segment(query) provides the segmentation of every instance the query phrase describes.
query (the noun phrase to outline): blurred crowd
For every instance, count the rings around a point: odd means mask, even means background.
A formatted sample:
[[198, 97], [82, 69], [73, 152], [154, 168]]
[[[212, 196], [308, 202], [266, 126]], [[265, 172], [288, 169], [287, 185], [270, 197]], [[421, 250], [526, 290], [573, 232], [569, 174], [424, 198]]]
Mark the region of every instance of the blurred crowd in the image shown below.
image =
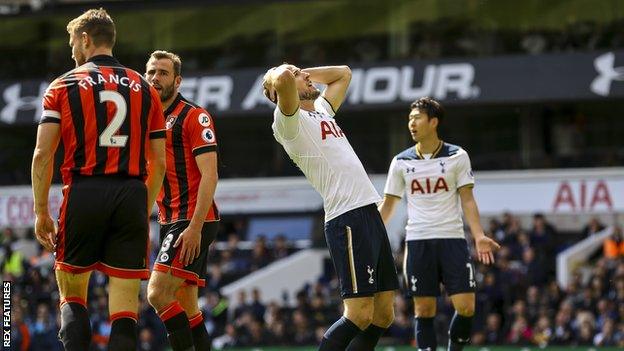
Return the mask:
[[[611, 50], [624, 47], [624, 20], [615, 20], [609, 23], [601, 23], [590, 21], [571, 21], [567, 27], [554, 29], [533, 27], [512, 29], [495, 25], [487, 28], [466, 18], [443, 18], [433, 21], [417, 21], [409, 24], [404, 45], [399, 49], [392, 45], [392, 33], [373, 34], [302, 43], [291, 41], [287, 34], [279, 34], [273, 31], [266, 31], [232, 37], [223, 46], [182, 48], [176, 51], [184, 58], [185, 69], [189, 71], [224, 70], [254, 67], [265, 67], [275, 65], [284, 61], [296, 63], [301, 66], [343, 63], [353, 64], [372, 63], [388, 60], [403, 59], [438, 59], [442, 57], [478, 57], [513, 54], [536, 55], [550, 53], [581, 52], [600, 50]], [[13, 46], [0, 61], [12, 69], [3, 72], [8, 79], [41, 78], [51, 78], [51, 72], [65, 72], [69, 63], [66, 50], [50, 51], [46, 46], [21, 48]], [[126, 66], [140, 70], [145, 65], [145, 53], [137, 53], [133, 46], [121, 46], [116, 49], [116, 55]]]
[[[477, 304], [472, 341], [475, 345], [510, 345], [543, 347], [549, 345], [584, 346], [624, 346], [624, 239], [620, 230], [616, 230], [584, 270], [579, 270], [568, 287], [559, 287], [555, 279], [555, 258], [557, 253], [580, 239], [600, 232], [605, 226], [593, 218], [579, 235], [561, 234], [540, 215], [535, 215], [531, 227], [523, 228], [517, 218], [505, 213], [501, 218], [491, 220], [487, 230], [503, 247], [497, 252], [494, 266], [475, 265], [478, 284]], [[215, 349], [243, 346], [284, 345], [316, 345], [326, 328], [342, 314], [341, 300], [338, 294], [338, 281], [329, 260], [325, 263], [326, 273], [313, 284], [301, 287], [292, 301], [285, 295], [281, 301], [264, 301], [260, 290], [240, 291], [231, 302], [219, 294], [219, 289], [226, 284], [287, 256], [295, 251], [284, 237], [278, 236], [271, 241], [259, 236], [251, 245], [241, 245], [239, 233], [230, 231], [222, 235], [228, 241], [212, 246], [206, 287], [200, 290], [200, 305]], [[56, 337], [59, 324], [58, 293], [52, 270], [53, 257], [40, 249], [30, 236], [19, 238], [9, 229], [3, 231], [2, 269], [3, 280], [13, 280], [12, 311], [12, 337], [14, 350], [50, 351], [63, 350]], [[94, 272], [89, 288], [89, 304], [93, 334], [93, 350], [104, 350], [110, 330], [107, 308], [106, 276]], [[414, 345], [412, 302], [399, 292], [395, 300], [396, 318], [380, 343], [391, 345]], [[166, 333], [158, 317], [142, 296], [141, 300], [139, 334], [141, 351], [168, 350]], [[436, 324], [439, 345], [445, 343], [448, 325], [453, 314], [448, 298], [442, 297], [438, 301]], [[402, 249], [396, 253], [397, 267], [402, 267]]]

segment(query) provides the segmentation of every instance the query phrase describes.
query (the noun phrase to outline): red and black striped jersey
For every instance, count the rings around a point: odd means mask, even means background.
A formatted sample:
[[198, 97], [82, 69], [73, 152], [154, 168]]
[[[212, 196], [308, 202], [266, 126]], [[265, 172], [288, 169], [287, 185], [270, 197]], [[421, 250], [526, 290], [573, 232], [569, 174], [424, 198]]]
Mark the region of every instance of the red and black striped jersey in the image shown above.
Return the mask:
[[146, 157], [149, 139], [164, 138], [164, 117], [158, 92], [138, 72], [124, 67], [113, 56], [99, 55], [93, 57], [85, 64], [61, 76], [51, 83], [46, 92], [43, 101], [43, 113], [40, 123], [60, 123], [62, 141], [64, 148], [64, 159], [61, 169], [64, 184], [70, 184], [73, 174], [88, 175], [125, 175], [135, 177], [143, 177], [147, 176]]
[[[182, 220], [191, 220], [195, 210], [201, 175], [194, 157], [207, 152], [216, 152], [217, 143], [213, 120], [210, 114], [205, 110], [190, 102], [179, 93], [169, 108], [165, 111], [166, 127], [166, 159], [167, 163], [165, 179], [157, 200], [159, 208], [159, 222], [164, 224]], [[206, 221], [214, 221], [219, 220], [219, 214], [214, 198], [205, 220]]]

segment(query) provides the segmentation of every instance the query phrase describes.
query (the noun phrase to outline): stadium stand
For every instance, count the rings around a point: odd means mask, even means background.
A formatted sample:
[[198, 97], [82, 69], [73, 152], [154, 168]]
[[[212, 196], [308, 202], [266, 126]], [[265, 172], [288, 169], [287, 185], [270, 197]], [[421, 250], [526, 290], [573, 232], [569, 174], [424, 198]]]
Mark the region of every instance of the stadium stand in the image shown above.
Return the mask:
[[[586, 278], [578, 273], [567, 287], [559, 287], [556, 281], [554, 258], [558, 252], [576, 240], [568, 235], [558, 234], [555, 227], [547, 223], [541, 215], [536, 215], [532, 226], [524, 229], [512, 214], [506, 213], [499, 218], [491, 221], [488, 232], [503, 243], [503, 249], [497, 253], [496, 264], [491, 268], [478, 266], [477, 320], [473, 329], [473, 342], [477, 345], [511, 345], [544, 347], [549, 345], [588, 346], [624, 346], [624, 253], [612, 254], [611, 243], [622, 243], [621, 232], [617, 232], [595, 255], [590, 273]], [[254, 347], [258, 346], [315, 345], [330, 322], [341, 313], [340, 300], [336, 293], [337, 280], [329, 262], [326, 272], [316, 283], [303, 286], [292, 301], [285, 300], [264, 302], [259, 290], [244, 291], [236, 297], [236, 309], [227, 308], [230, 303], [217, 292], [223, 285], [286, 256], [293, 250], [280, 239], [271, 244], [259, 237], [251, 250], [238, 249], [238, 234], [230, 232], [226, 248], [212, 252], [207, 287], [201, 291], [201, 301], [206, 323], [216, 349], [238, 346]], [[17, 311], [14, 326], [18, 344], [30, 344], [31, 350], [62, 350], [55, 335], [58, 331], [58, 315], [53, 306], [58, 305], [58, 293], [55, 285], [50, 254], [39, 251], [28, 256], [10, 248], [35, 246], [31, 234], [19, 238], [8, 227], [3, 233], [2, 279], [15, 281], [13, 303]], [[102, 287], [106, 276], [96, 273], [90, 285], [90, 311], [93, 315], [94, 343], [95, 350], [104, 350], [110, 326], [107, 319], [106, 294]], [[395, 301], [396, 320], [381, 343], [389, 345], [414, 344], [411, 301], [399, 295]], [[156, 315], [143, 298], [140, 319], [141, 350], [166, 350], [166, 342], [164, 330]], [[440, 299], [438, 307], [442, 313], [436, 321], [439, 340], [446, 340], [446, 327], [453, 313], [448, 300]], [[402, 250], [396, 253], [397, 267], [401, 268]]]
[[[172, 1], [133, 1], [98, 1], [118, 18], [119, 42], [115, 54], [130, 67], [141, 71], [150, 52], [157, 48], [176, 50], [183, 58], [189, 94], [219, 90], [208, 78], [232, 78], [232, 87], [252, 87], [258, 74], [284, 60], [301, 66], [345, 63], [359, 70], [361, 86], [342, 111], [341, 126], [370, 174], [385, 175], [392, 155], [411, 144], [405, 129], [408, 103], [399, 92], [383, 101], [387, 81], [372, 86], [373, 100], [364, 102], [364, 83], [369, 72], [398, 72], [397, 77], [406, 77], [404, 68], [412, 69], [412, 90], [426, 91], [426, 72], [433, 72], [428, 92], [448, 105], [448, 122], [441, 135], [469, 149], [479, 191], [479, 171], [524, 170], [513, 180], [529, 187], [530, 196], [544, 200], [545, 214], [532, 207], [509, 213], [499, 202], [514, 203], [516, 198], [501, 194], [482, 221], [488, 234], [501, 243], [494, 266], [477, 265], [477, 306], [471, 344], [489, 348], [500, 346], [545, 348], [598, 347], [624, 348], [624, 258], [622, 165], [624, 161], [623, 79], [624, 55], [624, 9], [618, 0], [596, 2], [528, 0], [514, 7], [493, 0], [473, 1], [438, 0], [377, 2], [341, 1], [214, 1], [209, 4], [192, 0]], [[0, 267], [3, 281], [12, 281], [11, 351], [62, 351], [57, 335], [60, 322], [58, 292], [53, 270], [54, 256], [41, 248], [33, 238], [29, 198], [19, 195], [11, 205], [4, 201], [30, 183], [30, 166], [42, 83], [72, 67], [63, 23], [96, 2], [79, 0], [19, 1], [0, 2], [0, 197]], [[289, 348], [317, 345], [327, 327], [342, 314], [337, 278], [329, 259], [323, 262], [323, 274], [277, 299], [266, 299], [266, 293], [252, 286], [227, 297], [222, 289], [303, 250], [324, 247], [320, 208], [306, 209], [298, 223], [309, 229], [304, 239], [250, 232], [250, 212], [225, 210], [217, 242], [211, 248], [206, 287], [200, 290], [200, 304], [214, 349], [278, 346]], [[236, 181], [231, 187], [271, 178], [301, 175], [270, 134], [270, 109], [260, 103], [244, 110], [242, 102], [254, 91], [250, 89], [227, 96], [228, 105], [213, 94], [201, 100], [218, 125], [220, 144], [219, 178]], [[89, 308], [93, 332], [92, 351], [105, 350], [110, 332], [104, 274], [94, 273], [89, 286]], [[399, 293], [395, 300], [395, 320], [379, 345], [415, 347], [412, 301]], [[139, 320], [139, 351], [169, 351], [165, 328], [142, 295]], [[565, 286], [558, 281], [557, 256], [579, 242], [608, 231], [612, 234], [579, 262], [569, 262]], [[471, 67], [470, 98], [462, 98], [456, 90], [443, 90], [437, 79], [444, 68], [457, 64]], [[447, 298], [440, 298], [435, 326], [439, 345], [444, 345], [453, 311]], [[543, 197], [541, 183], [532, 177], [551, 170], [557, 191], [554, 199]], [[403, 246], [398, 238], [393, 244], [398, 274], [402, 275]], [[294, 214], [282, 210], [258, 214], [273, 226], [270, 216], [289, 218]], [[151, 263], [157, 255], [158, 242], [153, 234]], [[505, 173], [491, 183], [502, 182], [511, 176]], [[135, 30], [137, 22], [146, 23], [142, 31]], [[296, 14], [297, 21], [283, 19]], [[241, 198], [237, 205], [254, 199]]]

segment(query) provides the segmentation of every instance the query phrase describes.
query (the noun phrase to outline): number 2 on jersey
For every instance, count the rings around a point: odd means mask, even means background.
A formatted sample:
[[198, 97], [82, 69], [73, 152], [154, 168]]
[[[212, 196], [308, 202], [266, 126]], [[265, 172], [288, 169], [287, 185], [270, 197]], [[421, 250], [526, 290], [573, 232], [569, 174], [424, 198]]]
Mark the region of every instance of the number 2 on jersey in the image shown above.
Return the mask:
[[100, 104], [109, 101], [115, 104], [116, 110], [112, 120], [99, 137], [99, 146], [106, 147], [125, 147], [127, 142], [128, 136], [124, 135], [114, 135], [121, 127], [126, 117], [127, 111], [127, 105], [125, 100], [121, 94], [115, 91], [108, 90], [104, 90], [99, 92]]

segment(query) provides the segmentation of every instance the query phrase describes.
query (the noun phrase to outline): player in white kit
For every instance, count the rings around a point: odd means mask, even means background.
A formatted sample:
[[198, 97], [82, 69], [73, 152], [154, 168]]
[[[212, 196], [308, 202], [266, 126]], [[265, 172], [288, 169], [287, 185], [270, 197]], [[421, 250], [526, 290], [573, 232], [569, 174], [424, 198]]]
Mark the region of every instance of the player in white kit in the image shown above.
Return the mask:
[[[333, 118], [344, 99], [352, 76], [348, 66], [319, 67], [303, 69], [287, 64], [269, 69], [264, 78], [264, 93], [276, 106], [272, 128], [276, 139], [323, 198], [325, 214], [325, 234], [330, 254], [339, 278], [344, 305], [344, 315], [327, 330], [318, 350], [347, 350], [360, 351], [373, 350], [379, 339], [394, 319], [393, 304], [394, 292], [398, 287], [398, 280], [385, 227], [375, 204], [381, 200], [345, 135]], [[313, 81], [327, 86], [323, 93], [313, 86]]]
[[440, 295], [440, 283], [443, 283], [456, 311], [449, 328], [449, 351], [461, 350], [470, 341], [472, 320], [474, 314], [476, 282], [465, 236], [462, 218], [462, 208], [475, 242], [479, 261], [489, 264], [494, 262], [493, 250], [500, 248], [497, 243], [485, 235], [479, 220], [478, 208], [472, 193], [474, 178], [467, 152], [460, 147], [440, 141], [437, 128], [444, 115], [444, 108], [436, 101], [425, 96], [411, 104], [408, 127], [416, 144], [394, 157], [390, 166], [382, 204], [378, 207], [383, 219], [387, 223], [403, 195], [407, 195], [408, 219], [406, 230], [406, 248], [403, 267], [408, 292], [414, 299], [417, 344], [420, 350], [436, 350], [437, 344], [433, 323], [436, 312], [436, 297]]

